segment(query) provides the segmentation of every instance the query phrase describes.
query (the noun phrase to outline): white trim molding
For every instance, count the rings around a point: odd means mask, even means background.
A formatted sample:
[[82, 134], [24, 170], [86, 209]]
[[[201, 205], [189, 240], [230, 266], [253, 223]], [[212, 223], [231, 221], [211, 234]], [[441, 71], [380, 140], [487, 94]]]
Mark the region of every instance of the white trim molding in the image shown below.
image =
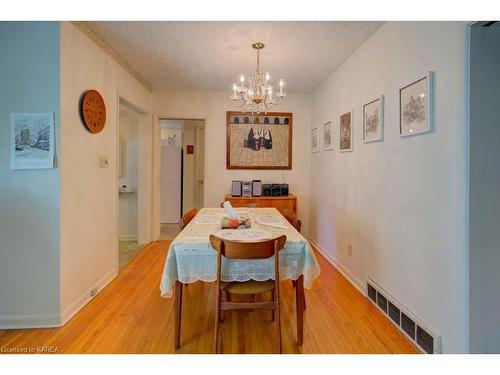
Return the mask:
[[119, 234], [119, 241], [136, 241], [138, 240], [138, 236], [136, 235], [131, 235]]
[[[63, 326], [65, 324], [92, 299], [96, 296], [90, 296], [90, 291], [86, 291], [62, 312], [60, 318], [60, 325], [58, 326]], [[109, 272], [97, 282], [96, 286], [97, 290], [97, 294], [102, 290], [116, 277], [118, 273], [116, 268], [114, 268]]]
[[314, 239], [310, 238], [309, 237], [309, 241], [318, 252], [331, 264], [363, 295], [366, 296], [366, 288], [363, 282], [358, 278], [343, 265], [339, 262], [337, 258], [329, 254], [323, 249], [321, 247]]

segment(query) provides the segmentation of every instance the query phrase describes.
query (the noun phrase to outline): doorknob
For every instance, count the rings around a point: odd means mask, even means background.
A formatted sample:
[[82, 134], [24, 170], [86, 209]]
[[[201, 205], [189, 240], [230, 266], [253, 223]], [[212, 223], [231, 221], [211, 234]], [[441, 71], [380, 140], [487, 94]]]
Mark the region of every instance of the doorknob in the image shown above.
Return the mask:
[[197, 183], [199, 184], [203, 184], [204, 182], [204, 180], [198, 180]]

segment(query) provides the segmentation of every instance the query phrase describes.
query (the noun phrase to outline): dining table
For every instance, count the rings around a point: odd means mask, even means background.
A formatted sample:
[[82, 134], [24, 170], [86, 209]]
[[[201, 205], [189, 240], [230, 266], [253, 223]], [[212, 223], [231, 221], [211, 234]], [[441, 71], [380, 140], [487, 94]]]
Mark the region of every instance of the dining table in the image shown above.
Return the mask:
[[[309, 289], [320, 273], [320, 267], [308, 241], [296, 230], [276, 208], [235, 208], [236, 213], [250, 222], [250, 229], [221, 229], [221, 221], [228, 216], [224, 208], [202, 208], [169, 245], [160, 286], [161, 296], [167, 298], [174, 297], [175, 343], [176, 350], [180, 347], [180, 335], [182, 307], [182, 293], [183, 285], [199, 281], [216, 282], [217, 254], [210, 244], [209, 236], [213, 234], [232, 240], [249, 241], [286, 236], [286, 243], [280, 254], [279, 262], [280, 272], [280, 280], [290, 279], [294, 281], [297, 331], [297, 343], [303, 345], [304, 313], [305, 306], [304, 295], [304, 288]], [[274, 279], [274, 256], [267, 259], [243, 260], [222, 258], [221, 280], [229, 282], [254, 280], [259, 281]]]

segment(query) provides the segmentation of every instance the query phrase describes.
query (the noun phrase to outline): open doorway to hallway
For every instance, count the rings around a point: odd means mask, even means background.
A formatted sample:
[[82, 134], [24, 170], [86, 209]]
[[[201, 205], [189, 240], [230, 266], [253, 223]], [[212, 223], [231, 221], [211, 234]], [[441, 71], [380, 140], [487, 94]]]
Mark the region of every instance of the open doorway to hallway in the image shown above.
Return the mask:
[[204, 204], [204, 153], [205, 124], [204, 120], [178, 119], [160, 119], [161, 134], [160, 185], [160, 217], [161, 229], [160, 234], [162, 239], [174, 239], [179, 232], [179, 220], [183, 214], [194, 208], [201, 209]]
[[139, 176], [139, 158], [140, 132], [141, 120], [144, 115], [136, 111], [130, 106], [126, 102], [120, 101], [119, 114], [118, 171], [118, 232], [119, 236], [118, 241], [118, 262], [120, 272], [136, 254], [142, 249], [143, 245], [139, 243]]

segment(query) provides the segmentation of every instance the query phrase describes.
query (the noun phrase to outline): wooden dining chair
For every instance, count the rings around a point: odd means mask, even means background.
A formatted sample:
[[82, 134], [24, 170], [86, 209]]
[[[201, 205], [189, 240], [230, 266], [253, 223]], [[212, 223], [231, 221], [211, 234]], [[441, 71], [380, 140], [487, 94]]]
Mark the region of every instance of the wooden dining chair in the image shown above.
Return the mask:
[[[298, 217], [292, 210], [288, 209], [284, 209], [283, 214], [283, 215], [292, 226], [300, 233], [302, 224]], [[303, 305], [303, 309], [305, 310], [306, 308], [305, 295], [304, 291], [302, 297]], [[292, 283], [295, 288], [296, 286], [296, 281], [292, 279]]]
[[182, 230], [187, 226], [187, 225], [196, 215], [198, 211], [196, 208], [193, 208], [193, 209], [184, 214], [181, 218], [179, 223], [181, 231]]
[[[268, 240], [253, 242], [239, 242], [220, 239], [214, 235], [210, 235], [210, 242], [212, 246], [217, 252], [217, 275], [216, 308], [214, 342], [214, 353], [218, 353], [219, 326], [220, 322], [221, 312], [232, 310], [250, 309], [253, 310], [271, 310], [276, 321], [278, 352], [282, 354], [281, 335], [280, 313], [279, 264], [279, 253], [283, 248], [286, 242], [286, 236], [282, 236]], [[225, 282], [221, 281], [221, 274], [222, 256], [228, 259], [242, 259], [246, 260], [253, 259], [265, 259], [269, 258], [274, 255], [274, 268], [275, 276], [274, 280], [258, 281], [253, 280], [242, 282]], [[225, 298], [222, 301], [221, 294], [250, 295], [262, 294], [267, 292], [271, 292], [271, 301], [247, 302], [232, 302]]]
[[[193, 208], [182, 216], [179, 223], [181, 232], [183, 230], [196, 215], [198, 211], [196, 208]], [[188, 284], [184, 284], [184, 287], [188, 288]], [[178, 287], [182, 288], [183, 287], [182, 284]], [[182, 298], [180, 302], [182, 305]]]
[[283, 215], [295, 229], [299, 232], [301, 231], [301, 226], [302, 224], [297, 215], [292, 210], [288, 209], [284, 209], [283, 214]]

